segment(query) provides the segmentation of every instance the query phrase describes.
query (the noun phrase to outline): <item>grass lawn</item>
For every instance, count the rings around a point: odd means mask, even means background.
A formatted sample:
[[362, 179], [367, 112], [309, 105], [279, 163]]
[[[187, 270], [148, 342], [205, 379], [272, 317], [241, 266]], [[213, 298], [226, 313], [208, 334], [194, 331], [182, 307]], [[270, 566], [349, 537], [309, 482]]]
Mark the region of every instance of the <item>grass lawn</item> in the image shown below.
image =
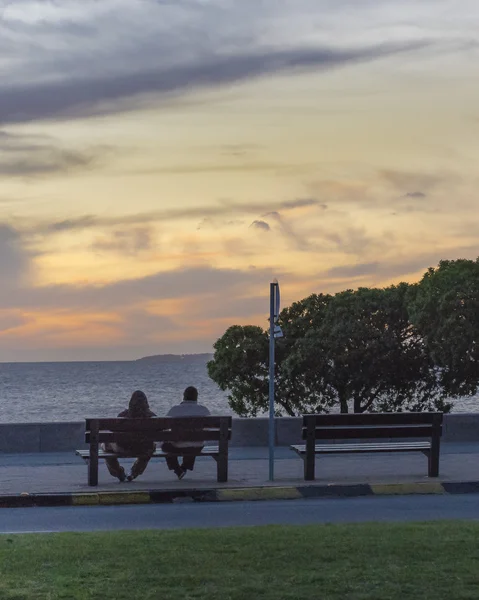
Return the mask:
[[174, 531], [158, 531], [0, 536], [0, 600], [56, 599], [135, 600], [145, 599], [174, 600], [287, 600], [365, 599], [390, 600], [419, 599], [450, 600], [479, 599], [479, 523], [455, 521], [421, 524], [386, 524], [322, 525], [307, 527], [272, 527]]

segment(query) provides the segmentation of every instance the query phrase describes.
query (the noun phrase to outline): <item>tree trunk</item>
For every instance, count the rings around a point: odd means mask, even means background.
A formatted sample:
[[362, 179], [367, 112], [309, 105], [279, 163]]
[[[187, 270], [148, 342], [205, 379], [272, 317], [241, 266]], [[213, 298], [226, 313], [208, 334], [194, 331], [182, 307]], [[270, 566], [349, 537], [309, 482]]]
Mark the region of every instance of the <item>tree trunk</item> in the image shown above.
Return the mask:
[[343, 396], [345, 395], [341, 395], [339, 396], [340, 406], [340, 412], [342, 413], [346, 413], [350, 412], [348, 410], [347, 397]]
[[280, 400], [276, 400], [277, 403], [285, 410], [288, 415], [288, 416], [293, 417], [299, 416], [301, 415], [297, 415], [294, 411], [287, 403], [283, 402]]
[[354, 408], [354, 413], [362, 413], [363, 411], [363, 409], [361, 405], [361, 398], [359, 397], [354, 397], [354, 402], [353, 400]]

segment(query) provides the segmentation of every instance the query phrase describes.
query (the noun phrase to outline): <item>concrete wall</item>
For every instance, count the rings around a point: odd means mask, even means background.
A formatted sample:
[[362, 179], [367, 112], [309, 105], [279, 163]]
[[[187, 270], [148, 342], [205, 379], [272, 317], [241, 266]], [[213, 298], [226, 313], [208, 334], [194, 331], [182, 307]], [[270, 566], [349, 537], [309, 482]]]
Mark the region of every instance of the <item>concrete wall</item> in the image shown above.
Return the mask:
[[[53, 422], [49, 423], [32, 423], [0, 424], [0, 453], [68, 452], [86, 447], [84, 440], [84, 422]], [[443, 442], [479, 442], [479, 413], [459, 413], [444, 416]], [[231, 445], [236, 447], [255, 446], [268, 446], [268, 418], [244, 419], [234, 417]], [[284, 417], [276, 419], [276, 427], [275, 438], [277, 446], [286, 446], [301, 442], [301, 418]]]

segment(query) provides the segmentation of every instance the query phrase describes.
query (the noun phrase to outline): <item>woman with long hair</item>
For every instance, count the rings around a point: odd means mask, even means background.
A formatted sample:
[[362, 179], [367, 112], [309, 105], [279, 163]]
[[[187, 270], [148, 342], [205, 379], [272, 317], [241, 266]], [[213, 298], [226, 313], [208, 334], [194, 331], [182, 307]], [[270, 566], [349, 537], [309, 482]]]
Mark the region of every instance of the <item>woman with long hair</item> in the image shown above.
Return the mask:
[[[105, 459], [108, 470], [112, 476], [118, 478], [120, 482], [131, 481], [136, 478], [144, 472], [156, 448], [155, 443], [146, 439], [142, 439], [140, 434], [135, 436], [131, 440], [125, 441], [120, 444], [116, 443], [107, 443], [103, 445], [103, 449], [107, 452], [111, 452], [118, 455], [131, 456], [135, 456], [136, 460], [127, 476], [125, 469], [121, 466], [117, 457], [108, 457]], [[130, 419], [139, 418], [149, 418], [157, 416], [150, 409], [146, 395], [143, 391], [137, 390], [132, 394], [128, 408], [121, 412], [117, 417]]]

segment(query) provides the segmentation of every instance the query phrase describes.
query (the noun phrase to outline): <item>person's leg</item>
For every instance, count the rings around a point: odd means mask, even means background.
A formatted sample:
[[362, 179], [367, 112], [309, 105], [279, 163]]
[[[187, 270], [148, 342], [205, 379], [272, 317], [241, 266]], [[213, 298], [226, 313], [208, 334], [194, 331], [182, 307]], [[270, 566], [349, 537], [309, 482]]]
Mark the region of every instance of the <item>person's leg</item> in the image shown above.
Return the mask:
[[[110, 474], [114, 477], [118, 478], [121, 482], [125, 481], [126, 477], [125, 470], [120, 464], [117, 457], [107, 457], [105, 460], [107, 468]], [[116, 445], [112, 444], [103, 444], [102, 449], [106, 452], [116, 452], [117, 450]]]
[[196, 457], [201, 453], [202, 449], [201, 447], [192, 447], [188, 448], [182, 449], [183, 453], [184, 451], [183, 457], [182, 464], [181, 466], [184, 471], [188, 470], [193, 471]]
[[177, 450], [175, 446], [168, 442], [164, 442], [162, 445], [162, 451], [167, 454], [165, 458], [169, 470], [174, 471], [180, 480], [184, 475], [184, 470], [180, 466], [178, 458]]
[[152, 444], [150, 448], [147, 447], [142, 449], [143, 451], [140, 456], [137, 457], [127, 477], [128, 481], [135, 479], [144, 472], [150, 460], [156, 449], [156, 445]]
[[128, 476], [128, 480], [131, 481], [136, 478], [144, 472], [152, 456], [142, 456], [136, 458], [135, 462], [132, 467]]

